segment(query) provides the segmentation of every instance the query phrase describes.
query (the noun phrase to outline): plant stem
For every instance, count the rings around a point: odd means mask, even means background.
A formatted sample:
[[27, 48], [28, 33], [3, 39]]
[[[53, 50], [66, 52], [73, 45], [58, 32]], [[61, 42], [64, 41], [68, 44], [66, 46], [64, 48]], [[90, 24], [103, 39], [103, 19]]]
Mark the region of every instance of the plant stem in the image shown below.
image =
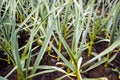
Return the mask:
[[82, 80], [82, 78], [80, 74], [80, 72], [81, 71], [77, 70], [77, 80]]
[[[62, 44], [61, 40], [59, 40], [59, 42], [58, 51], [61, 52]], [[60, 59], [59, 55], [57, 58], [57, 61], [61, 60]]]

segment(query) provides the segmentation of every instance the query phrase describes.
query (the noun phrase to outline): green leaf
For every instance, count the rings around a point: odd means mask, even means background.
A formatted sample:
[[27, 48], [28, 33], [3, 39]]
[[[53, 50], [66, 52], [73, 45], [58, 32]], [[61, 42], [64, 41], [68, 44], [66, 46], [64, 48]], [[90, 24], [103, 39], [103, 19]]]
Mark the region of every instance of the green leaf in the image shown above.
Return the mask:
[[0, 76], [0, 80], [9, 80], [5, 78]]
[[112, 44], [110, 45], [112, 46], [110, 46], [102, 52], [100, 53], [96, 56], [88, 61], [84, 64], [83, 63], [82, 67], [86, 66], [91, 63], [98, 59], [99, 58], [107, 54], [111, 51], [113, 50], [120, 45], [120, 37]]

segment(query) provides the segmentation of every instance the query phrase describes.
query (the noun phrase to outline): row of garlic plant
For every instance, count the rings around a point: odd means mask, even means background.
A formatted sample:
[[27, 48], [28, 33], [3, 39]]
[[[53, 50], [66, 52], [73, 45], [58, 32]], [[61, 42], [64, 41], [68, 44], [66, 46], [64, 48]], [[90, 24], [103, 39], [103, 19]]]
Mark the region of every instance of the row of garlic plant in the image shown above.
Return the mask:
[[[76, 76], [77, 80], [82, 80], [81, 73], [85, 73], [90, 70], [106, 62], [107, 64], [113, 60], [116, 56], [115, 54], [113, 57], [106, 57], [105, 55], [109, 55], [110, 52], [120, 45], [119, 40], [120, 42], [119, 31], [119, 25], [120, 7], [119, 9], [120, 1], [118, 0], [112, 0], [114, 1], [106, 0], [107, 1], [103, 0], [98, 1], [94, 0], [90, 1], [74, 0], [56, 0], [58, 1], [52, 0], [25, 0], [27, 1], [21, 0], [4, 0], [0, 1], [1, 6], [0, 7], [1, 11], [0, 17], [1, 15], [0, 32], [0, 49], [4, 51], [3, 55], [7, 55], [7, 58], [9, 64], [11, 61], [14, 66], [14, 68], [2, 79], [7, 79], [16, 69], [18, 73], [18, 79], [21, 80], [31, 79], [35, 76], [46, 73], [54, 72], [55, 71], [59, 71], [65, 73], [65, 75], [56, 79], [61, 79], [67, 76]], [[92, 53], [92, 48], [95, 43], [94, 41], [99, 33], [101, 32], [104, 31], [109, 35], [111, 39], [107, 39], [110, 43], [109, 47], [102, 52], [95, 56], [91, 59], [85, 63], [81, 65], [82, 61], [82, 56], [81, 56], [84, 50], [88, 49], [88, 56], [89, 58]], [[58, 60], [60, 59], [63, 61], [64, 67], [67, 67], [68, 71], [66, 71], [61, 68], [54, 66], [43, 65], [39, 65], [43, 56], [44, 55], [46, 50], [49, 49], [49, 45], [55, 51], [58, 56]], [[21, 47], [19, 47], [18, 38], [19, 34], [18, 33], [22, 31], [23, 30], [24, 30], [29, 33], [30, 36], [26, 44]], [[69, 60], [65, 57], [62, 54], [62, 47], [63, 45], [65, 49], [70, 58], [70, 60]], [[97, 59], [99, 60], [94, 64], [95, 65], [89, 67], [85, 70], [83, 70], [84, 67], [89, 65], [89, 64]], [[50, 40], [52, 35], [55, 41], [58, 46], [59, 47], [55, 47], [51, 40]], [[72, 45], [70, 46], [69, 47], [68, 43], [65, 41], [70, 38], [72, 38]], [[31, 65], [30, 66], [31, 61], [34, 56], [36, 56], [35, 64]], [[33, 52], [37, 47], [37, 50], [39, 46], [41, 46], [40, 50], [33, 54]], [[39, 69], [43, 69], [45, 70], [37, 73], [35, 72]], [[97, 42], [106, 41], [106, 39], [102, 39]], [[37, 43], [37, 46], [33, 47], [31, 46], [35, 43]], [[107, 6], [109, 11], [105, 12], [106, 7]], [[88, 43], [87, 36], [89, 36], [90, 40]]]

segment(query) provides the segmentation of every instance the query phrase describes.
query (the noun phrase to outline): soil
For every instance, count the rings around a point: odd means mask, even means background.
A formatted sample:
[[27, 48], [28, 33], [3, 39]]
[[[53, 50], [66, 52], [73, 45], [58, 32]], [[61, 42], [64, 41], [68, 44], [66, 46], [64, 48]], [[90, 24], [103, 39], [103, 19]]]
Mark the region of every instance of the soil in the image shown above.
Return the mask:
[[[94, 78], [103, 77], [107, 77], [108, 79], [109, 80], [119, 80], [118, 77], [118, 73], [114, 72], [112, 69], [116, 67], [119, 68], [120, 68], [120, 54], [119, 52], [116, 58], [113, 62], [109, 63], [110, 64], [106, 67], [104, 67], [104, 64], [101, 65], [88, 72], [84, 74], [82, 74], [82, 77], [89, 78]], [[54, 80], [59, 77], [65, 74], [58, 72], [52, 72], [54, 73], [49, 73], [34, 77], [33, 80]], [[7, 74], [8, 74], [8, 72], [12, 70], [13, 66], [14, 65], [9, 64], [5, 61], [0, 60], [0, 76], [4, 76], [3, 77]], [[57, 58], [54, 58], [48, 55], [47, 52], [46, 52], [42, 60], [40, 65], [51, 65], [56, 66], [56, 63], [59, 62], [55, 59]], [[103, 42], [101, 43], [95, 44], [93, 47], [93, 51], [99, 53], [105, 49], [107, 48], [108, 44], [109, 43]], [[83, 63], [84, 63], [90, 59], [90, 58], [87, 57], [87, 51], [88, 50], [84, 51], [82, 55], [83, 59]], [[16, 71], [7, 79], [12, 80], [17, 80], [17, 73]], [[24, 40], [25, 42], [26, 38], [24, 39], [20, 39], [19, 43], [20, 43], [22, 44], [20, 45], [21, 47], [23, 42], [25, 44]], [[6, 58], [5, 54], [4, 56], [2, 51], [0, 51], [0, 52], [0, 57]], [[71, 80], [71, 79], [67, 77], [62, 80]], [[71, 39], [66, 42], [71, 43]], [[56, 55], [53, 51], [52, 55], [56, 56]], [[68, 57], [69, 58], [65, 53], [64, 56]], [[34, 58], [32, 63], [33, 64], [34, 62]], [[72, 78], [75, 80], [78, 80], [74, 78]], [[63, 50], [64, 52], [64, 49]]]

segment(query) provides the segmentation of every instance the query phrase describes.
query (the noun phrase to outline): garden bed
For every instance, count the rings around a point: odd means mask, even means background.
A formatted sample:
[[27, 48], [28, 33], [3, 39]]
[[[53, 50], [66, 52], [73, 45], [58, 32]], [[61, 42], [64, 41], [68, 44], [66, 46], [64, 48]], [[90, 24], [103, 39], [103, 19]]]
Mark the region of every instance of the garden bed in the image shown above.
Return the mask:
[[[120, 66], [120, 58], [119, 60], [120, 55], [118, 54], [115, 60], [110, 63], [106, 68], [104, 65], [104, 64], [97, 67], [84, 74], [82, 74], [82, 77], [85, 78], [94, 78], [105, 77], [109, 80], [119, 80], [118, 78], [119, 74], [111, 69], [115, 69], [113, 68], [118, 67]], [[39, 76], [34, 77], [33, 80], [48, 80], [49, 77], [50, 80], [54, 80], [59, 77], [65, 75], [62, 73], [57, 71], [55, 72], [43, 74]], [[41, 64], [39, 65], [46, 65], [53, 66], [57, 66], [56, 63], [59, 62], [55, 57], [52, 57], [46, 52], [42, 60], [41, 59]], [[9, 64], [5, 61], [0, 61], [1, 65], [0, 68], [1, 66], [0, 74], [1, 76], [5, 76], [9, 71], [11, 71], [14, 66], [10, 64]], [[99, 53], [106, 49], [108, 45], [108, 43], [103, 42], [95, 45], [94, 46], [94, 52], [95, 50], [98, 54]], [[88, 51], [86, 51], [88, 50], [84, 51], [82, 55], [83, 59], [83, 64], [92, 58], [93, 57], [89, 58], [87, 56]], [[17, 77], [17, 73], [15, 70], [15, 72], [11, 74], [11, 76], [7, 79], [12, 80], [18, 80]], [[20, 43], [25, 43], [25, 36], [21, 37], [24, 38], [19, 40], [21, 40]], [[70, 78], [67, 77], [62, 80], [71, 80], [72, 79]], [[64, 53], [63, 55], [67, 58], [69, 58], [69, 56], [68, 55]], [[51, 55], [56, 56], [57, 58], [56, 53], [52, 52], [54, 53], [51, 53]], [[3, 54], [2, 56], [2, 52], [0, 53], [2, 57], [2, 58], [6, 58]], [[69, 45], [71, 45], [70, 42], [71, 44], [71, 40], [66, 41], [70, 44]], [[34, 64], [34, 58], [32, 61], [32, 64]], [[77, 80], [74, 78], [72, 78], [73, 80]], [[64, 48], [63, 51], [65, 50]], [[26, 35], [25, 33], [24, 35]], [[38, 71], [39, 73], [39, 70]]]
[[85, 1], [79, 0], [24, 0], [1, 0], [0, 3], [0, 80], [119, 80], [120, 78], [120, 20], [120, 7], [119, 9], [120, 1], [118, 0], [87, 0], [83, 0]]

